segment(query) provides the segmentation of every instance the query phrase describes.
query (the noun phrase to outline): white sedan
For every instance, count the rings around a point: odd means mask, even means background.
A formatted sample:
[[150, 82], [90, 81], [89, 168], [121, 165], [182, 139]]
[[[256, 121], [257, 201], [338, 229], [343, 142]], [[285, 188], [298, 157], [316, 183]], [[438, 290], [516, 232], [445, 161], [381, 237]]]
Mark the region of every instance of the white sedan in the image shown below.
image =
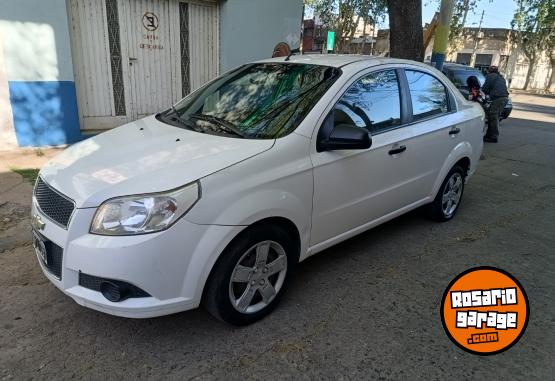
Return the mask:
[[256, 321], [275, 308], [290, 281], [298, 262], [335, 244], [425, 204], [432, 218], [443, 222], [452, 219], [460, 206], [465, 182], [475, 172], [482, 150], [483, 111], [478, 104], [466, 101], [450, 81], [431, 66], [410, 61], [360, 56], [311, 55], [275, 58], [246, 64], [213, 80], [165, 111], [106, 132], [70, 147], [43, 168], [35, 186], [32, 210], [33, 244], [42, 269], [51, 282], [81, 305], [119, 316], [139, 318], [158, 316], [196, 308], [202, 303], [214, 316], [238, 326]]

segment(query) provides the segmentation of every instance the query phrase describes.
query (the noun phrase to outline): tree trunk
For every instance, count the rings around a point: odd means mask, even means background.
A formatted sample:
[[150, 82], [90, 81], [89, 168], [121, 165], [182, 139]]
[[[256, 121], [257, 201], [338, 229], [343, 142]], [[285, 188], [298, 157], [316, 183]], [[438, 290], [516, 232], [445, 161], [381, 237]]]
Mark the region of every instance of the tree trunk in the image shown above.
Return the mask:
[[536, 63], [536, 57], [534, 56], [530, 58], [529, 59], [529, 65], [527, 71], [524, 87], [524, 90], [528, 90], [529, 88], [530, 83], [532, 75], [532, 74], [534, 71]]
[[422, 0], [387, 0], [388, 8], [390, 31], [390, 57], [407, 59], [419, 61], [423, 61], [424, 56], [423, 41], [422, 16]]
[[552, 59], [550, 60], [551, 66], [551, 72], [550, 81], [548, 87], [548, 92], [553, 93], [555, 93], [555, 57], [554, 59], [552, 55]]
[[359, 15], [358, 14], [354, 27], [350, 28], [349, 33], [348, 39], [349, 40], [345, 41], [344, 46], [342, 53], [345, 53], [346, 48], [348, 49], [347, 53], [351, 53], [350, 49], [352, 45], [351, 44], [355, 33], [358, 26], [358, 24], [360, 21], [361, 16]]
[[360, 54], [364, 54], [365, 43], [366, 39], [366, 33], [367, 19], [368, 18], [364, 17], [363, 28], [363, 34], [362, 38], [361, 47], [359, 53]]

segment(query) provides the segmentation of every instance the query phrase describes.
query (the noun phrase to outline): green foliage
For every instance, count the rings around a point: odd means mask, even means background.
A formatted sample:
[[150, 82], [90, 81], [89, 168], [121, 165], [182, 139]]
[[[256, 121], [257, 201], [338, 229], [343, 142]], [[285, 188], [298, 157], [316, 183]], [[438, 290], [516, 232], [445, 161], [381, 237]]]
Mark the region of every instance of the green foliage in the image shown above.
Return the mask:
[[386, 0], [305, 0], [305, 6], [320, 18], [326, 28], [336, 31], [336, 51], [341, 52], [345, 49], [356, 30], [359, 21], [366, 22], [367, 25], [375, 23], [385, 18], [387, 4]]
[[[451, 52], [461, 49], [464, 39], [463, 30], [466, 23], [468, 14], [472, 14], [476, 13], [477, 8], [481, 0], [454, 0], [452, 16], [450, 24], [449, 43], [448, 50]], [[431, 0], [429, 4], [437, 3], [438, 9], [439, 12], [440, 0]], [[432, 20], [424, 20], [428, 22]], [[492, 0], [488, 1], [492, 3]]]
[[480, 0], [455, 0], [454, 4], [452, 17], [450, 25], [449, 48], [451, 51], [455, 51], [462, 47], [463, 40], [464, 38], [463, 34], [463, 30], [465, 25], [468, 13], [475, 13], [478, 3], [479, 5]]
[[551, 56], [555, 45], [555, 0], [516, 0], [517, 5], [517, 9], [511, 24], [514, 31], [514, 36], [515, 40], [521, 47], [528, 58], [533, 62], [538, 58], [538, 54], [546, 49]]
[[26, 180], [33, 184], [34, 184], [37, 177], [38, 177], [39, 169], [35, 168], [28, 168], [24, 169], [14, 168], [10, 168], [12, 172], [14, 172], [20, 175]]

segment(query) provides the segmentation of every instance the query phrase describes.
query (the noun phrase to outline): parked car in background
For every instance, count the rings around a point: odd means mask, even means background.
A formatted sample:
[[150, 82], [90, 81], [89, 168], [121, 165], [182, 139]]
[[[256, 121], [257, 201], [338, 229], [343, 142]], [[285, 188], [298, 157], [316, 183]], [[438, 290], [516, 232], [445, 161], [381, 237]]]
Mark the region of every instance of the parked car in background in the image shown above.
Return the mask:
[[483, 111], [477, 103], [466, 101], [456, 87], [431, 66], [411, 61], [359, 56], [312, 55], [275, 58], [241, 66], [209, 82], [167, 110], [104, 133], [70, 147], [41, 169], [34, 191], [32, 207], [34, 247], [45, 277], [81, 305], [114, 315], [141, 318], [164, 315], [198, 307], [202, 303], [214, 316], [238, 326], [256, 321], [274, 309], [292, 277], [297, 263], [331, 246], [423, 205], [434, 219], [445, 222], [453, 218], [460, 206], [466, 180], [475, 172], [482, 152]]
[[[476, 76], [482, 87], [485, 81], [485, 77], [480, 70], [465, 65], [453, 63], [445, 63], [443, 67], [442, 71], [453, 83], [457, 87], [464, 97], [468, 99], [469, 94], [469, 90], [467, 86], [467, 78], [471, 76]], [[500, 116], [501, 120], [508, 118], [511, 112], [513, 107], [511, 99], [509, 97]]]

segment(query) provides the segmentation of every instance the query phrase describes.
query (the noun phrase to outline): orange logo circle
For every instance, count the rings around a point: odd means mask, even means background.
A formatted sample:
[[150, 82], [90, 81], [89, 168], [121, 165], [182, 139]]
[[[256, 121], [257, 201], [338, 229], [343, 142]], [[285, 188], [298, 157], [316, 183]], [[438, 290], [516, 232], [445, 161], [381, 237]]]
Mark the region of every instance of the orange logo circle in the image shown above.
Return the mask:
[[444, 293], [441, 305], [441, 314], [443, 326], [450, 339], [461, 348], [473, 354], [488, 355], [499, 353], [508, 349], [518, 341], [523, 335], [529, 320], [529, 305], [526, 293], [520, 283], [510, 274], [503, 270], [485, 266], [470, 269], [457, 276], [449, 285]]

